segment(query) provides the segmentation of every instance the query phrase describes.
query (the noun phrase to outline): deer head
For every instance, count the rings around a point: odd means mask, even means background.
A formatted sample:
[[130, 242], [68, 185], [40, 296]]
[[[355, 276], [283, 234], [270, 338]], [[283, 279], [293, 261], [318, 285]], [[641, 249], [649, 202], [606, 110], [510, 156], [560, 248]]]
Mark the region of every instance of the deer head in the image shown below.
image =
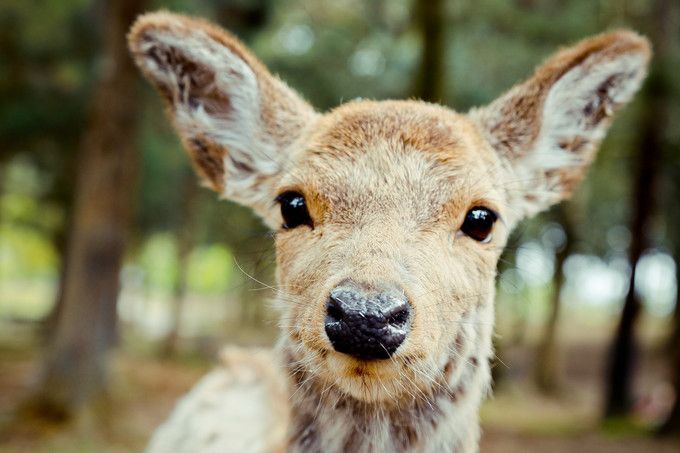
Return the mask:
[[435, 383], [469, 364], [488, 368], [496, 265], [510, 231], [518, 222], [569, 196], [591, 161], [616, 111], [631, 99], [644, 78], [650, 54], [649, 42], [631, 31], [616, 31], [588, 39], [559, 52], [538, 68], [532, 76], [487, 106], [462, 115], [442, 106], [415, 101], [353, 101], [322, 115], [273, 75], [234, 36], [204, 21], [162, 12], [142, 16], [130, 32], [129, 43], [136, 62], [167, 103], [168, 112], [202, 180], [222, 196], [249, 206], [276, 232], [278, 295], [284, 341], [291, 346], [304, 368], [329, 387], [363, 402], [392, 401], [398, 396], [430, 391]]

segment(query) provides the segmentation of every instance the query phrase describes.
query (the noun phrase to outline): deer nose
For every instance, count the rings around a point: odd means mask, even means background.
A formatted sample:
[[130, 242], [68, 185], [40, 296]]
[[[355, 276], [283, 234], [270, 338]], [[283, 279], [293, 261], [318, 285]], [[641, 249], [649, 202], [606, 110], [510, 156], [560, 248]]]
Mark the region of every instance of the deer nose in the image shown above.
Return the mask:
[[334, 349], [338, 352], [347, 354], [358, 359], [371, 360], [389, 358], [405, 340], [410, 330], [411, 322], [411, 307], [403, 291], [394, 288], [372, 294], [357, 285], [345, 283], [333, 289], [329, 296], [325, 321], [325, 331]]

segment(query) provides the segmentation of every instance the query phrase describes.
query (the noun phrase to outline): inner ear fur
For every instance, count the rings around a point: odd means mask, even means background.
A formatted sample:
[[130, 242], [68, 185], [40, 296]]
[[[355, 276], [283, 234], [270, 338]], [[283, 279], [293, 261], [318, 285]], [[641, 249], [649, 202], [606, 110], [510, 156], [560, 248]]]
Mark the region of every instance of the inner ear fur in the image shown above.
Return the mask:
[[303, 129], [316, 114], [310, 106], [280, 80], [269, 73], [265, 66], [235, 37], [226, 31], [203, 20], [165, 12], [157, 12], [140, 16], [128, 35], [129, 46], [135, 61], [166, 102], [171, 119], [194, 163], [196, 169], [207, 185], [225, 197], [252, 207], [271, 225], [274, 221], [271, 211], [275, 187], [287, 157], [288, 148], [301, 134]]
[[530, 216], [569, 196], [583, 176], [610, 124], [615, 112], [632, 99], [644, 79], [651, 54], [650, 44], [647, 39], [631, 31], [620, 30], [592, 37], [558, 52], [539, 67], [528, 80], [514, 87], [487, 107], [470, 111], [470, 117], [478, 124], [483, 135], [511, 169], [511, 181], [507, 186], [509, 203], [519, 210], [521, 216]]

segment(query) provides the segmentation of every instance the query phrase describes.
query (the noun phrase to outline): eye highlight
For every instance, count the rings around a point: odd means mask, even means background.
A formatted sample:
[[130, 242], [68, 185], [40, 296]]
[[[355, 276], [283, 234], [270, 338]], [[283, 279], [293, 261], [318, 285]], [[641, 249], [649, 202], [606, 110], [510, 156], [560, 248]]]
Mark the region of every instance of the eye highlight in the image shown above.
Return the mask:
[[302, 225], [313, 227], [313, 223], [308, 211], [305, 200], [303, 195], [298, 192], [292, 191], [288, 191], [281, 194], [274, 200], [280, 204], [282, 218], [284, 222], [282, 226], [283, 229], [292, 229]]
[[484, 207], [476, 206], [469, 210], [461, 227], [462, 232], [471, 238], [479, 242], [488, 242], [491, 238], [491, 232], [498, 217], [494, 212]]

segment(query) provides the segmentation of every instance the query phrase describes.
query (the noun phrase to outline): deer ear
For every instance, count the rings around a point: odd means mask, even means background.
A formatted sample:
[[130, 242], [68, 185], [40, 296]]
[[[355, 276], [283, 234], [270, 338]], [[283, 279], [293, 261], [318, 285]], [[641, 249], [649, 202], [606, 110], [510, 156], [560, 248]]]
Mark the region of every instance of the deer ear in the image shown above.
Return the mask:
[[128, 36], [129, 46], [136, 63], [166, 101], [175, 127], [192, 159], [196, 169], [207, 185], [224, 196], [249, 206], [261, 215], [270, 225], [274, 226], [273, 200], [278, 179], [286, 160], [290, 145], [301, 135], [303, 129], [316, 115], [311, 107], [282, 82], [270, 74], [264, 66], [234, 37], [222, 29], [200, 20], [164, 12], [142, 15], [133, 26]]
[[644, 79], [651, 52], [649, 42], [644, 38], [630, 31], [617, 31], [590, 38], [559, 52], [538, 68], [530, 79], [518, 85], [486, 107], [472, 111], [469, 115], [479, 126], [483, 134], [502, 159], [509, 164], [511, 175], [506, 185], [509, 204], [518, 209], [521, 216], [530, 216], [569, 196], [582, 178], [609, 126], [615, 112], [632, 98]]

